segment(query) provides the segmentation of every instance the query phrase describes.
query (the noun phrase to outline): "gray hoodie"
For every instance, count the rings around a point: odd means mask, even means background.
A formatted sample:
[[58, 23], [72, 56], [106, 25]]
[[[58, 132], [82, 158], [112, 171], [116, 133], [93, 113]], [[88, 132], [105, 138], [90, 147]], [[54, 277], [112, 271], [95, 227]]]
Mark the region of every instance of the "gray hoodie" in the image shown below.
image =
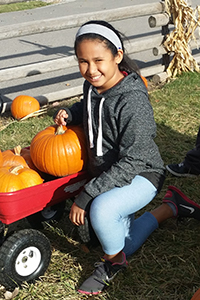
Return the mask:
[[84, 96], [81, 102], [75, 103], [70, 109], [66, 109], [69, 115], [68, 123], [73, 124], [83, 124], [84, 130], [86, 135], [88, 150], [88, 170], [92, 178], [86, 185], [75, 201], [77, 205], [87, 211], [87, 207], [96, 196], [115, 187], [122, 187], [131, 183], [132, 179], [138, 174], [150, 180], [159, 191], [164, 181], [165, 169], [157, 146], [154, 141], [156, 134], [156, 126], [153, 114], [153, 110], [148, 97], [148, 93], [140, 76], [135, 73], [131, 73], [115, 86], [101, 94], [98, 93], [96, 88], [92, 86], [89, 82], [85, 81], [84, 86]]

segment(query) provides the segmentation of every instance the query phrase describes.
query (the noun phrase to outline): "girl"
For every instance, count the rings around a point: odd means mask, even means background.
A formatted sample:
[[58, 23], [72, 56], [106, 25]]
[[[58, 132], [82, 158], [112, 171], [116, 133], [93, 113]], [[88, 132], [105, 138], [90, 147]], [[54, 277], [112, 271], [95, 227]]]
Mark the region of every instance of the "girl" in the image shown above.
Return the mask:
[[[158, 226], [159, 222], [174, 215], [170, 205], [164, 204], [152, 213], [147, 212], [134, 221], [134, 214], [149, 203], [161, 189], [165, 178], [165, 171], [159, 151], [154, 141], [156, 134], [156, 126], [151, 105], [148, 98], [148, 92], [134, 63], [125, 55], [123, 43], [118, 31], [105, 21], [89, 21], [78, 30], [75, 41], [75, 51], [78, 61], [80, 72], [85, 79], [84, 88], [84, 96], [81, 102], [77, 102], [69, 109], [61, 109], [57, 113], [54, 120], [58, 125], [75, 124], [83, 124], [87, 141], [89, 162], [88, 169], [92, 179], [85, 185], [84, 189], [75, 200], [69, 216], [71, 221], [78, 226], [83, 225], [86, 214], [88, 214], [93, 228], [103, 248], [104, 256], [94, 272], [81, 286], [78, 291], [87, 294], [96, 294], [102, 291], [116, 274], [127, 267], [126, 256], [130, 255], [135, 252]], [[174, 191], [164, 201], [170, 201], [176, 215], [177, 206], [174, 195], [178, 191]]]

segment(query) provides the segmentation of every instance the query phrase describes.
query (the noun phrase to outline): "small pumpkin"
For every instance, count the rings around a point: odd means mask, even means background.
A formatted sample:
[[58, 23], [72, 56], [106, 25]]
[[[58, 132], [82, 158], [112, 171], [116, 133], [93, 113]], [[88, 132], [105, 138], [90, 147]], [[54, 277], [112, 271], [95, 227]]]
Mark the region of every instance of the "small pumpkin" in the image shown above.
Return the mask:
[[22, 148], [20, 152], [21, 157], [22, 156], [29, 168], [35, 170], [36, 172], [40, 172], [39, 171], [34, 164], [31, 158], [30, 151], [30, 149], [28, 148]]
[[43, 183], [43, 180], [37, 172], [21, 165], [17, 165], [19, 166], [9, 167], [4, 167], [0, 168], [0, 193], [8, 192], [12, 192]]
[[29, 114], [39, 110], [40, 109], [40, 105], [38, 101], [38, 100], [33, 97], [25, 95], [19, 95], [12, 101], [11, 108], [11, 112], [13, 117], [18, 120], [28, 115]]
[[3, 157], [1, 149], [0, 151], [0, 168], [2, 166], [3, 162]]
[[31, 142], [30, 147], [30, 151], [32, 160], [34, 164], [37, 168], [43, 172], [59, 177], [64, 176], [78, 172], [82, 170], [86, 165], [87, 158], [87, 154], [85, 136], [82, 127], [78, 126], [64, 126], [52, 125], [43, 130], [36, 135]]
[[25, 160], [21, 155], [21, 146], [17, 145], [13, 150], [6, 150], [2, 152], [3, 162], [2, 166], [13, 166], [22, 165], [26, 167], [28, 167], [28, 166]]

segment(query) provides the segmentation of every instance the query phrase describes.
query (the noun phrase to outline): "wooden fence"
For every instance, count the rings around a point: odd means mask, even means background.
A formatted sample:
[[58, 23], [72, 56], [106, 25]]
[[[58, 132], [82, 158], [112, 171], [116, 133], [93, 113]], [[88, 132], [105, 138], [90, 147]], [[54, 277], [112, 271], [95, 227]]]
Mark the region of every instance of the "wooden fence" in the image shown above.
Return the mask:
[[[103, 19], [110, 22], [118, 20], [122, 20], [131, 18], [135, 18], [143, 16], [148, 16], [149, 24], [150, 27], [156, 27], [160, 28], [160, 35], [155, 35], [144, 37], [125, 43], [126, 50], [130, 54], [152, 49], [154, 55], [163, 55], [163, 59], [162, 63], [148, 68], [141, 69], [141, 74], [147, 77], [156, 75], [157, 81], [166, 76], [165, 72], [169, 59], [169, 57], [161, 46], [165, 34], [168, 33], [169, 16], [165, 12], [164, 1], [119, 8], [103, 11], [93, 12], [82, 14], [71, 15], [60, 18], [56, 18], [44, 20], [27, 22], [16, 25], [4, 26], [0, 26], [0, 40], [46, 32], [55, 31], [71, 28], [78, 27], [86, 21], [98, 19]], [[42, 62], [2, 69], [0, 71], [0, 82], [10, 81], [18, 78], [22, 78], [34, 74], [34, 76], [45, 73], [77, 66], [77, 62], [75, 59], [74, 55]], [[42, 104], [59, 100], [70, 98], [82, 94], [82, 84], [75, 87], [66, 87], [66, 89], [41, 95], [34, 95]], [[5, 99], [2, 112], [9, 110], [12, 99]]]

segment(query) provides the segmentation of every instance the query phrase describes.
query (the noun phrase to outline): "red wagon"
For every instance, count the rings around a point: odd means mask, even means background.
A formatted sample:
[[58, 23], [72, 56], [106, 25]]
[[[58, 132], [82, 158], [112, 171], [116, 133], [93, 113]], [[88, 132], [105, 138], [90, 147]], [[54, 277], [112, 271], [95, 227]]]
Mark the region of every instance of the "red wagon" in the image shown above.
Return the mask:
[[13, 288], [25, 281], [29, 282], [33, 281], [43, 274], [48, 267], [51, 257], [51, 250], [50, 243], [47, 237], [37, 229], [25, 229], [18, 231], [7, 237], [8, 225], [24, 218], [28, 219], [30, 224], [35, 221], [39, 226], [41, 221], [51, 220], [64, 211], [65, 201], [67, 199], [72, 198], [80, 192], [87, 180], [87, 176], [86, 172], [80, 172], [75, 174], [59, 178], [52, 178], [42, 184], [17, 191], [9, 193], [0, 193], [0, 206], [1, 236], [0, 259], [0, 283], [7, 288]]

